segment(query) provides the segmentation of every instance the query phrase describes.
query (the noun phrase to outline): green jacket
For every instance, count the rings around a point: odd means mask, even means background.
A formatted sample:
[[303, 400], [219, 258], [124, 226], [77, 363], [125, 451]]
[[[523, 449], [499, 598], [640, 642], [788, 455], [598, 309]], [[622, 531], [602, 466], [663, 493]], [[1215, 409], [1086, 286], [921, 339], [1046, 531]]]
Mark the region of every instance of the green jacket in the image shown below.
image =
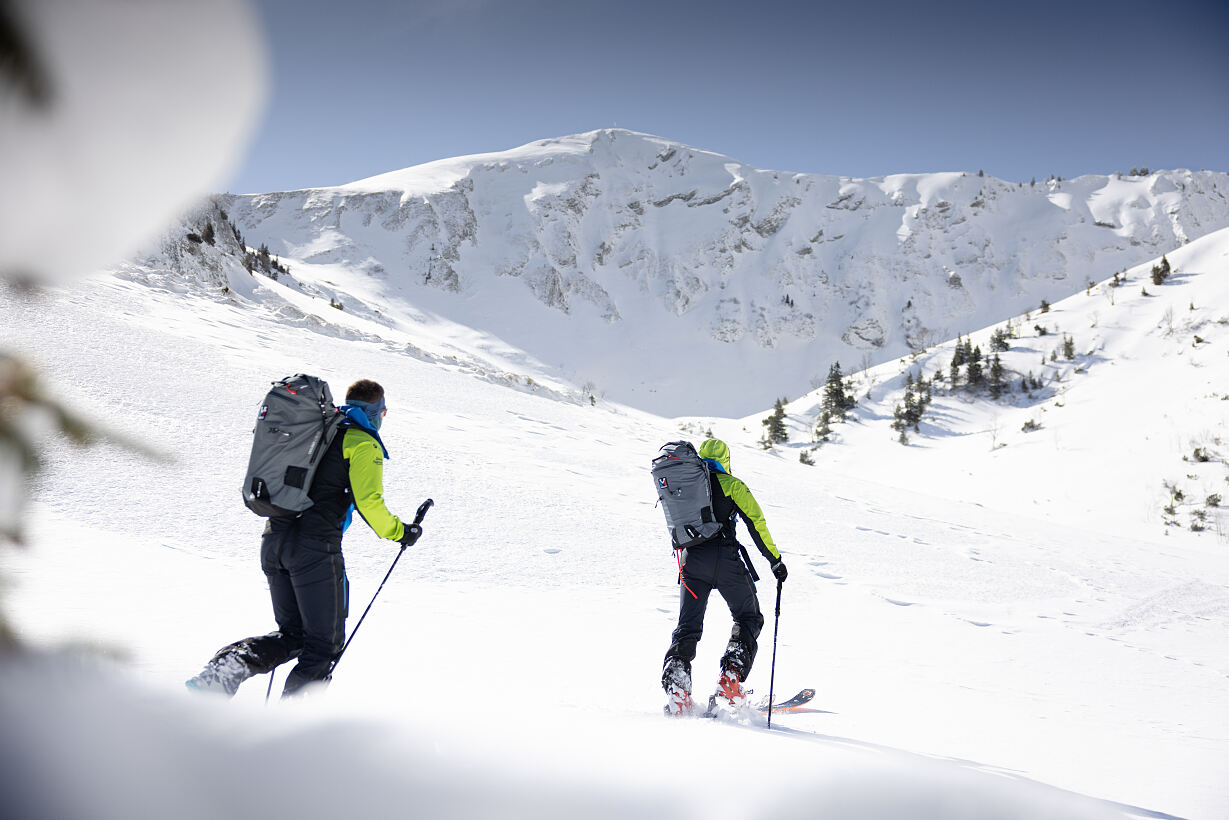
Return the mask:
[[382, 538], [398, 540], [404, 535], [404, 526], [400, 519], [389, 511], [384, 500], [383, 479], [384, 451], [375, 438], [366, 431], [356, 426], [345, 429], [342, 454], [348, 466], [348, 475], [355, 508], [375, 533]]
[[781, 556], [768, 530], [762, 510], [746, 484], [730, 474], [730, 452], [728, 446], [720, 439], [707, 439], [699, 446], [698, 455], [717, 468], [713, 472], [724, 495], [733, 502], [734, 508], [742, 519], [759, 551], [770, 560], [779, 560]]

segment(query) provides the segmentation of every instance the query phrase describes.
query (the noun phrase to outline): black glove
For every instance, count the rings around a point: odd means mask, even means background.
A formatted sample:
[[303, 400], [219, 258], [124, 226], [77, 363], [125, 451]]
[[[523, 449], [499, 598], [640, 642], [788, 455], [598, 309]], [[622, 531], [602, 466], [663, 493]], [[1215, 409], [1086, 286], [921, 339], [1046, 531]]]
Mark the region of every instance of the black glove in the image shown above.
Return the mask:
[[403, 547], [413, 546], [422, 534], [422, 529], [420, 525], [416, 524], [404, 525], [404, 532], [398, 543]]
[[783, 583], [786, 579], [788, 575], [787, 569], [782, 559], [779, 558], [770, 564], [771, 571], [779, 583]]

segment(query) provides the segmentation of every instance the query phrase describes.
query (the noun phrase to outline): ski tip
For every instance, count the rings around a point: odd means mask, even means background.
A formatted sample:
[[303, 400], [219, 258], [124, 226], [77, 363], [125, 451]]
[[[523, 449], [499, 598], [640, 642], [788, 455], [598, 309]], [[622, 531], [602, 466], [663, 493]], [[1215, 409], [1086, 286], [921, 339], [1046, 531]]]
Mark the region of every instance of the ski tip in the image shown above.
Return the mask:
[[771, 707], [765, 703], [757, 707], [760, 712], [767, 713], [773, 713], [790, 711], [798, 708], [810, 702], [813, 698], [815, 694], [815, 689], [801, 689], [797, 694], [792, 697], [771, 706]]

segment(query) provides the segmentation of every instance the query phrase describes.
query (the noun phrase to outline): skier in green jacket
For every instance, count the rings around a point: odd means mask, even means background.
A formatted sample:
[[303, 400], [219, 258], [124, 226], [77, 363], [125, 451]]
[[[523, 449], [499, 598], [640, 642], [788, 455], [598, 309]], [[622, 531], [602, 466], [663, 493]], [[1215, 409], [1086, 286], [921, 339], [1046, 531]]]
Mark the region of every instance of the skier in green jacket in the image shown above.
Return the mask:
[[734, 622], [727, 648], [722, 658], [718, 692], [736, 708], [746, 702], [740, 684], [747, 679], [757, 652], [757, 639], [764, 624], [745, 551], [735, 538], [735, 516], [741, 517], [757, 549], [768, 559], [775, 578], [782, 583], [787, 578], [787, 569], [769, 533], [761, 508], [745, 483], [730, 474], [730, 450], [722, 440], [708, 439], [699, 446], [698, 455], [709, 464], [714, 519], [725, 523], [720, 533], [704, 543], [682, 550], [680, 556], [680, 609], [678, 623], [664, 660], [662, 682], [668, 696], [667, 712], [675, 716], [692, 711], [691, 667], [703, 629], [704, 616], [710, 592], [716, 588], [729, 606]]
[[371, 380], [359, 380], [347, 389], [344, 428], [325, 452], [308, 493], [314, 504], [296, 517], [269, 518], [261, 542], [261, 564], [269, 584], [277, 632], [241, 640], [220, 649], [199, 674], [185, 683], [190, 689], [232, 695], [246, 678], [268, 672], [293, 658], [299, 661], [286, 680], [283, 696], [294, 694], [310, 682], [328, 681], [334, 661], [343, 646], [349, 587], [340, 546], [355, 510], [377, 535], [409, 547], [421, 536], [421, 526], [404, 523], [387, 509], [383, 495], [383, 464], [387, 454], [378, 432], [387, 410], [382, 386]]

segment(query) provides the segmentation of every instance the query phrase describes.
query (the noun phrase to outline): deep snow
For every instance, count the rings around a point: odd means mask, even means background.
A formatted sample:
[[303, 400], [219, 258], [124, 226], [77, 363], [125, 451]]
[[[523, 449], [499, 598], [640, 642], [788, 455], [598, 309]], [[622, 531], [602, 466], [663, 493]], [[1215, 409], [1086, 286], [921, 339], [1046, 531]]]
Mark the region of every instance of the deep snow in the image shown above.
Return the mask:
[[[1151, 297], [1078, 295], [1046, 315], [1098, 355], [1054, 366], [1065, 378], [1037, 404], [940, 397], [924, 432], [903, 448], [887, 427], [902, 365], [885, 365], [857, 416], [808, 468], [796, 460], [812, 421], [813, 396], [790, 405], [795, 444], [761, 451], [759, 419], [669, 419], [560, 392], [512, 389], [471, 370], [321, 322], [289, 323], [264, 310], [261, 287], [220, 300], [195, 290], [108, 276], [33, 298], [4, 291], [1, 346], [27, 352], [67, 400], [175, 457], [168, 466], [107, 446], [79, 452], [55, 441], [35, 492], [29, 551], [3, 554], [9, 617], [36, 648], [75, 641], [124, 653], [117, 672], [6, 662], [3, 705], [15, 780], [52, 815], [73, 815], [32, 784], [52, 770], [96, 816], [216, 816], [218, 800], [240, 816], [404, 813], [408, 804], [430, 815], [609, 816], [1053, 817], [1152, 816], [1219, 817], [1229, 804], [1223, 773], [1229, 757], [1228, 571], [1224, 541], [1161, 525], [1158, 507], [1142, 502], [1165, 479], [1220, 468], [1181, 461], [1193, 434], [1215, 449], [1229, 401], [1200, 399], [1224, 388], [1226, 237], [1216, 236], [1171, 255], [1181, 275]], [[222, 643], [273, 628], [255, 551], [260, 524], [238, 501], [252, 414], [269, 380], [303, 369], [327, 377], [337, 390], [357, 376], [378, 377], [389, 390], [387, 484], [392, 507], [409, 515], [424, 496], [436, 499], [423, 540], [403, 558], [326, 693], [299, 703], [262, 705], [266, 680], [252, 680], [230, 705], [190, 699], [181, 684]], [[733, 446], [733, 471], [751, 485], [790, 567], [780, 627], [777, 691], [816, 687], [815, 713], [782, 716], [774, 734], [734, 725], [662, 721], [657, 677], [676, 609], [675, 570], [646, 466], [661, 442], [710, 429]], [[396, 553], [358, 525], [345, 542], [357, 617]], [[715, 670], [729, 618], [714, 599], [695, 671], [699, 687]], [[749, 685], [767, 692], [772, 616]], [[1023, 362], [1048, 352], [1052, 335], [1020, 344]], [[1016, 432], [1045, 406], [1039, 433]], [[1151, 423], [1168, 414], [1172, 432], [1153, 435]], [[1152, 313], [1173, 306], [1177, 332]], [[771, 614], [773, 588], [761, 583], [761, 605]]]

